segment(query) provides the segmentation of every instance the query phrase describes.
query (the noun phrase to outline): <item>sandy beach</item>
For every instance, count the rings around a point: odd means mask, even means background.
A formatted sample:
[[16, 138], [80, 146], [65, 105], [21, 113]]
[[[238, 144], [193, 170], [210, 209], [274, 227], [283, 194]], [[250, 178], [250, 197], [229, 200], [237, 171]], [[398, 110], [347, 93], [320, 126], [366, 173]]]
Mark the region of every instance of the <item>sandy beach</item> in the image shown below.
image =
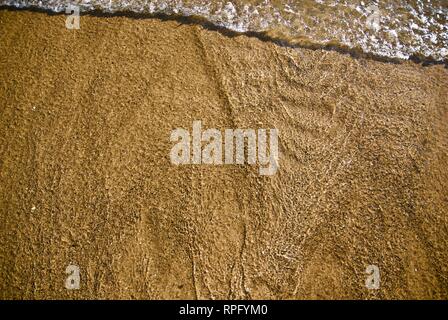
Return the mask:
[[[232, 36], [194, 24], [151, 18], [81, 16], [80, 30], [67, 30], [64, 16], [23, 10], [0, 9], [0, 299], [439, 299], [448, 299], [448, 69], [441, 65], [425, 66], [408, 61], [388, 63], [331, 51], [290, 48], [244, 35]], [[257, 167], [245, 165], [173, 165], [170, 161], [170, 131], [180, 127], [191, 129], [193, 121], [200, 120], [204, 128], [278, 128], [279, 134], [280, 169], [273, 176], [260, 176]], [[80, 267], [81, 289], [68, 291], [64, 284], [68, 264]], [[366, 289], [366, 266], [378, 265], [382, 284], [378, 290]]]

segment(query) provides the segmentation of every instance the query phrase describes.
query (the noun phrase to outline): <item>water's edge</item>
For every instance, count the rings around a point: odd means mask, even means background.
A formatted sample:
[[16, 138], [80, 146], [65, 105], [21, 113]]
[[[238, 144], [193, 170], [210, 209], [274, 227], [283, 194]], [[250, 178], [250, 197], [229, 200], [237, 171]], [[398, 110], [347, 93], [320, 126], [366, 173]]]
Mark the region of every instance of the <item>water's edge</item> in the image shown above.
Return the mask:
[[[194, 15], [187, 16], [177, 14], [151, 13], [128, 11], [123, 11], [107, 12], [95, 9], [90, 11], [80, 13], [80, 16], [105, 17], [124, 17], [134, 19], [158, 19], [164, 21], [175, 21], [182, 24], [189, 25], [200, 25], [205, 29], [218, 32], [228, 37], [234, 37], [243, 35], [256, 38], [264, 42], [270, 42], [282, 47], [295, 48], [301, 48], [315, 50], [332, 51], [349, 55], [354, 58], [368, 59], [381, 62], [399, 64], [409, 60], [422, 66], [443, 65], [448, 69], [448, 58], [442, 60], [438, 60], [431, 57], [425, 57], [418, 54], [414, 54], [405, 59], [380, 55], [370, 52], [366, 52], [358, 48], [352, 48], [339, 43], [331, 42], [324, 44], [310, 41], [309, 39], [296, 40], [292, 42], [288, 39], [277, 36], [270, 35], [269, 32], [247, 31], [239, 32], [226, 27], [217, 25], [207, 20], [206, 18]], [[63, 12], [60, 12], [35, 6], [19, 7], [4, 5], [0, 5], [0, 11], [9, 11], [13, 12], [22, 11], [27, 11], [45, 14], [52, 16], [56, 16], [67, 15]]]

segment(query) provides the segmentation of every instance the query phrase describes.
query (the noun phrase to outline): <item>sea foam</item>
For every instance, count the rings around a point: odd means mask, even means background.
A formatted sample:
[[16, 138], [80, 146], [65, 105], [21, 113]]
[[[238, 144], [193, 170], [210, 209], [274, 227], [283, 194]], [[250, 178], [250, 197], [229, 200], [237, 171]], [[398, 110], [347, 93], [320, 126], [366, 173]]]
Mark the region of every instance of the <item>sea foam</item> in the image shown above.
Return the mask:
[[63, 13], [69, 4], [80, 6], [81, 12], [100, 11], [110, 13], [125, 12], [190, 16], [200, 17], [215, 25], [239, 32], [261, 32], [294, 43], [305, 40], [320, 45], [335, 44], [380, 56], [392, 58], [407, 59], [414, 56], [439, 61], [446, 61], [448, 57], [448, 2], [444, 0], [435, 1], [409, 0], [368, 1], [352, 0], [325, 0], [277, 1], [262, 0], [216, 1], [187, 0], [26, 0], [0, 0], [0, 5], [22, 8], [37, 8]]

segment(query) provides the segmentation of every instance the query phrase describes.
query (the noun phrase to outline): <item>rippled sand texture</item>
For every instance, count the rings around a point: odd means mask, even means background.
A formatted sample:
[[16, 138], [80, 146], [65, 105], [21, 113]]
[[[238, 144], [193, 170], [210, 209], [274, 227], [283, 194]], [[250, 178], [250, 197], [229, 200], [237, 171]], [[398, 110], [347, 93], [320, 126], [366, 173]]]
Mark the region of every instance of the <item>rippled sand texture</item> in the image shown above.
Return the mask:
[[330, 45], [390, 58], [407, 59], [411, 57], [428, 60], [447, 61], [448, 55], [448, 2], [444, 0], [427, 1], [419, 0], [389, 0], [376, 2], [356, 0], [302, 0], [291, 1], [249, 0], [227, 1], [179, 0], [52, 0], [45, 1], [34, 0], [0, 0], [0, 4], [4, 4], [19, 7], [34, 7], [64, 12], [68, 3], [77, 3], [84, 12], [95, 10], [106, 12], [160, 13], [172, 15], [195, 16], [202, 17], [216, 25], [240, 32], [264, 32], [271, 36], [296, 44], [309, 44]]
[[[448, 298], [448, 154], [447, 101], [448, 71], [441, 66], [424, 67], [408, 62], [397, 65], [349, 57], [335, 52], [288, 49], [247, 36], [230, 37], [193, 25], [149, 19], [81, 17], [81, 30], [66, 30], [64, 16], [0, 10], [0, 192], [0, 298], [198, 298], [291, 299], [314, 298]], [[201, 120], [207, 128], [277, 128], [280, 133], [280, 170], [272, 177], [261, 177], [256, 166], [173, 166], [169, 160], [171, 130], [178, 127], [191, 128], [193, 120]], [[65, 290], [65, 268], [70, 264], [81, 267], [81, 290]], [[381, 289], [367, 290], [365, 268], [372, 263], [380, 267]]]

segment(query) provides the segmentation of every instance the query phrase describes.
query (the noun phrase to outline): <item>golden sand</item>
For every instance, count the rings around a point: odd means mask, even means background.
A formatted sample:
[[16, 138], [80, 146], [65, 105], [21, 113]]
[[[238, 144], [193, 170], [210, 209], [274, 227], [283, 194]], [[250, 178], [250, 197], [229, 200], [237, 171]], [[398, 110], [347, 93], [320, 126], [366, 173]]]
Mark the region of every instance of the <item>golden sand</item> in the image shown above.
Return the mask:
[[[425, 67], [409, 62], [394, 64], [355, 58], [335, 52], [286, 48], [245, 35], [230, 37], [199, 26], [155, 19], [82, 16], [80, 30], [67, 30], [64, 15], [1, 10], [0, 15], [0, 205], [0, 297], [10, 299], [35, 298], [119, 298], [278, 299], [329, 298], [384, 299], [401, 298], [448, 298], [448, 149], [447, 102], [448, 70], [440, 66]], [[242, 165], [216, 166], [199, 165], [177, 166], [170, 164], [170, 132], [177, 127], [191, 128], [192, 121], [200, 119], [207, 128], [275, 128], [279, 129], [280, 167], [274, 176], [259, 176], [257, 167]], [[64, 285], [67, 265], [80, 266], [81, 289], [68, 291]], [[378, 265], [381, 276], [380, 290], [368, 290], [365, 285], [367, 265]]]

